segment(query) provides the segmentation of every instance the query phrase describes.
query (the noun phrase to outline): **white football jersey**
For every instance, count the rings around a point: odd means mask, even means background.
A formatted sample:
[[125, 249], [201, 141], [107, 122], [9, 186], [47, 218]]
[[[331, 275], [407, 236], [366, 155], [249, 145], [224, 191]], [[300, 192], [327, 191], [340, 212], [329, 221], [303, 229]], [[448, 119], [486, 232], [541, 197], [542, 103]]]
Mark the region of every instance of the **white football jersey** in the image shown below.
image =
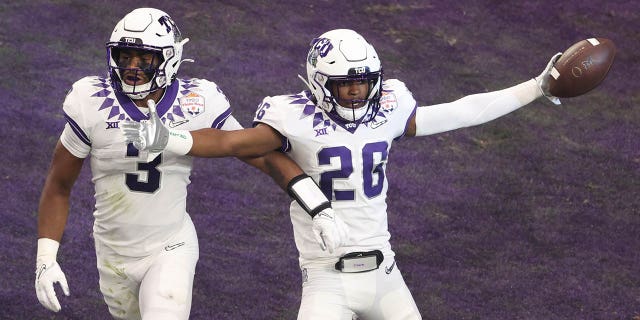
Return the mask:
[[389, 241], [390, 236], [387, 225], [386, 198], [388, 183], [385, 171], [392, 142], [404, 136], [408, 123], [416, 109], [416, 102], [404, 83], [397, 80], [386, 80], [383, 85], [380, 109], [373, 121], [358, 124], [344, 122], [340, 118], [325, 112], [311, 101], [308, 90], [294, 95], [284, 95], [265, 98], [255, 114], [254, 122], [267, 124], [279, 132], [284, 138], [282, 149], [310, 176], [316, 181], [325, 195], [332, 201], [332, 207], [350, 228], [350, 242], [332, 253], [321, 250], [312, 233], [312, 218], [294, 201], [291, 205], [290, 213], [293, 226], [296, 245], [300, 253], [300, 262], [303, 267], [312, 260], [329, 261], [349, 252], [380, 250], [386, 255], [393, 256]]
[[[186, 214], [187, 187], [192, 166], [192, 157], [166, 152], [151, 155], [146, 151], [140, 152], [130, 144], [126, 144], [118, 122], [125, 120], [139, 121], [148, 118], [146, 108], [139, 108], [126, 96], [113, 91], [107, 79], [99, 77], [85, 77], [75, 83], [64, 101], [64, 113], [67, 123], [60, 139], [63, 145], [74, 155], [81, 158], [90, 157], [92, 180], [95, 186], [94, 237], [120, 254], [128, 256], [143, 256], [154, 250], [181, 228]], [[164, 96], [157, 104], [157, 112], [165, 124], [178, 129], [193, 130], [212, 127], [227, 130], [233, 130], [243, 128], [232, 116], [228, 100], [215, 83], [200, 79], [178, 79], [166, 89]]]

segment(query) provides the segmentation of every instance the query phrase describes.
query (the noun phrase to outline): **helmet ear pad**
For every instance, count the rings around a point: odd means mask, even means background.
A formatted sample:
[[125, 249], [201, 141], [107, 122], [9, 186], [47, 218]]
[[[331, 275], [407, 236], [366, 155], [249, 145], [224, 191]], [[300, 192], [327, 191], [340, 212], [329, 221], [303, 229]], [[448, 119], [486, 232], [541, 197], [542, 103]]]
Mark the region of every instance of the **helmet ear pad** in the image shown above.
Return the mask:
[[[168, 86], [177, 78], [177, 74], [182, 58], [182, 52], [183, 46], [189, 39], [183, 39], [180, 31], [168, 14], [160, 10], [151, 8], [140, 8], [132, 11], [116, 24], [109, 41], [106, 46], [107, 50], [108, 69], [112, 87], [117, 91], [127, 95], [133, 99], [141, 99], [146, 97], [149, 93]], [[150, 51], [157, 55], [159, 62], [148, 83], [142, 85], [130, 86], [123, 82], [121, 76], [124, 68], [118, 65], [118, 56], [122, 50], [131, 49]], [[139, 69], [149, 77], [152, 70]]]
[[[360, 35], [353, 30], [343, 29], [337, 29], [326, 32], [311, 42], [311, 47], [307, 56], [307, 84], [312, 94], [317, 101], [317, 105], [326, 112], [335, 114], [347, 122], [368, 121], [374, 118], [379, 108], [379, 99], [381, 94], [382, 74], [381, 64], [375, 49]], [[331, 81], [353, 81], [356, 80], [366, 80], [369, 84], [369, 91], [366, 98], [362, 101], [352, 101], [352, 104], [366, 103], [366, 112], [361, 111], [355, 112], [349, 108], [346, 113], [337, 109], [342, 109], [330, 85]]]

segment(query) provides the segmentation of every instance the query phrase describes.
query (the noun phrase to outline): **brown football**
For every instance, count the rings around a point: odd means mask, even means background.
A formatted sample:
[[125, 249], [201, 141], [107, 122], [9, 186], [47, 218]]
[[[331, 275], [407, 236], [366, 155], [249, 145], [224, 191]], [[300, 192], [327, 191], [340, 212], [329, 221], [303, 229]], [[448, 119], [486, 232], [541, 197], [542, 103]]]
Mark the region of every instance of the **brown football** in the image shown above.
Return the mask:
[[588, 92], [598, 86], [605, 78], [614, 60], [616, 52], [616, 48], [614, 44], [611, 40], [604, 38], [590, 38], [576, 43], [567, 49], [557, 61], [551, 71], [551, 78], [549, 84], [549, 92], [556, 97], [565, 98], [578, 96]]

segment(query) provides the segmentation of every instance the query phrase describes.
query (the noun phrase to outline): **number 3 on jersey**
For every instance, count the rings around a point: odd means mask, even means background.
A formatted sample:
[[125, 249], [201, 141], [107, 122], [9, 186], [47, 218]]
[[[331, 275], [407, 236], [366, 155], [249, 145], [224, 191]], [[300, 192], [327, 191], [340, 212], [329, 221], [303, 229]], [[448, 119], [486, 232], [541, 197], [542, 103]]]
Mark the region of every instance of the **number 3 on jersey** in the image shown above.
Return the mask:
[[[320, 174], [320, 180], [319, 184], [322, 191], [328, 199], [341, 200], [355, 200], [355, 194], [354, 190], [334, 190], [333, 185], [333, 180], [338, 179], [348, 179], [350, 175], [354, 172], [353, 159], [351, 150], [344, 146], [323, 148], [318, 154], [319, 165], [331, 165], [331, 158], [339, 158], [341, 164], [341, 168], [337, 170], [326, 171]], [[383, 188], [385, 176], [384, 171], [384, 164], [387, 160], [388, 152], [388, 145], [386, 141], [376, 142], [366, 144], [361, 151], [362, 161], [363, 189], [364, 193], [368, 198], [372, 198], [381, 194]]]
[[[162, 154], [160, 154], [150, 162], [137, 162], [137, 171], [146, 172], [147, 180], [142, 182], [140, 179], [140, 174], [130, 173], [125, 173], [125, 180], [126, 184], [131, 191], [135, 191], [148, 193], [152, 193], [158, 190], [160, 186], [161, 173], [157, 168], [162, 162]], [[127, 147], [127, 157], [138, 157], [138, 150], [134, 148], [131, 142]]]

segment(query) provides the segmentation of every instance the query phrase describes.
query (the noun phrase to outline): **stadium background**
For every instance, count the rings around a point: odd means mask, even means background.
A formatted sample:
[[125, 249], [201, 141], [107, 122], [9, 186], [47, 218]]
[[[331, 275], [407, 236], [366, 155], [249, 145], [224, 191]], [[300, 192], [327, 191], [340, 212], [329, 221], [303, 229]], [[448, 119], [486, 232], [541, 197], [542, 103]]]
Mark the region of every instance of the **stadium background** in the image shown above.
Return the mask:
[[[70, 283], [71, 297], [61, 297], [62, 311], [55, 315], [39, 305], [33, 288], [38, 200], [55, 143], [64, 124], [60, 105], [72, 83], [84, 76], [106, 74], [105, 44], [116, 22], [134, 7], [153, 6], [169, 12], [189, 41], [184, 55], [197, 61], [183, 64], [179, 76], [213, 79], [231, 100], [234, 116], [245, 126], [250, 126], [255, 108], [264, 96], [298, 92], [304, 87], [296, 75], [305, 73], [304, 61], [310, 39], [330, 29], [343, 27], [358, 30], [376, 47], [385, 68], [385, 77], [403, 79], [421, 105], [451, 101], [468, 94], [500, 89], [537, 76], [551, 55], [586, 37], [610, 37], [618, 46], [618, 55], [609, 76], [598, 89], [582, 97], [565, 99], [559, 108], [541, 99], [519, 111], [480, 127], [397, 142], [389, 159], [389, 223], [398, 264], [425, 319], [640, 319], [640, 167], [639, 54], [640, 4], [632, 1], [501, 1], [479, 0], [449, 1], [193, 1], [32, 1], [1, 2], [0, 7], [0, 129], [2, 140], [0, 250], [0, 319], [108, 319], [107, 309], [99, 292], [91, 232], [93, 191], [87, 164], [73, 190], [70, 216], [58, 257]], [[266, 176], [235, 159], [196, 159], [187, 207], [199, 231], [201, 254], [194, 285], [192, 319], [295, 319], [300, 297], [300, 278], [288, 211], [288, 196]]]

